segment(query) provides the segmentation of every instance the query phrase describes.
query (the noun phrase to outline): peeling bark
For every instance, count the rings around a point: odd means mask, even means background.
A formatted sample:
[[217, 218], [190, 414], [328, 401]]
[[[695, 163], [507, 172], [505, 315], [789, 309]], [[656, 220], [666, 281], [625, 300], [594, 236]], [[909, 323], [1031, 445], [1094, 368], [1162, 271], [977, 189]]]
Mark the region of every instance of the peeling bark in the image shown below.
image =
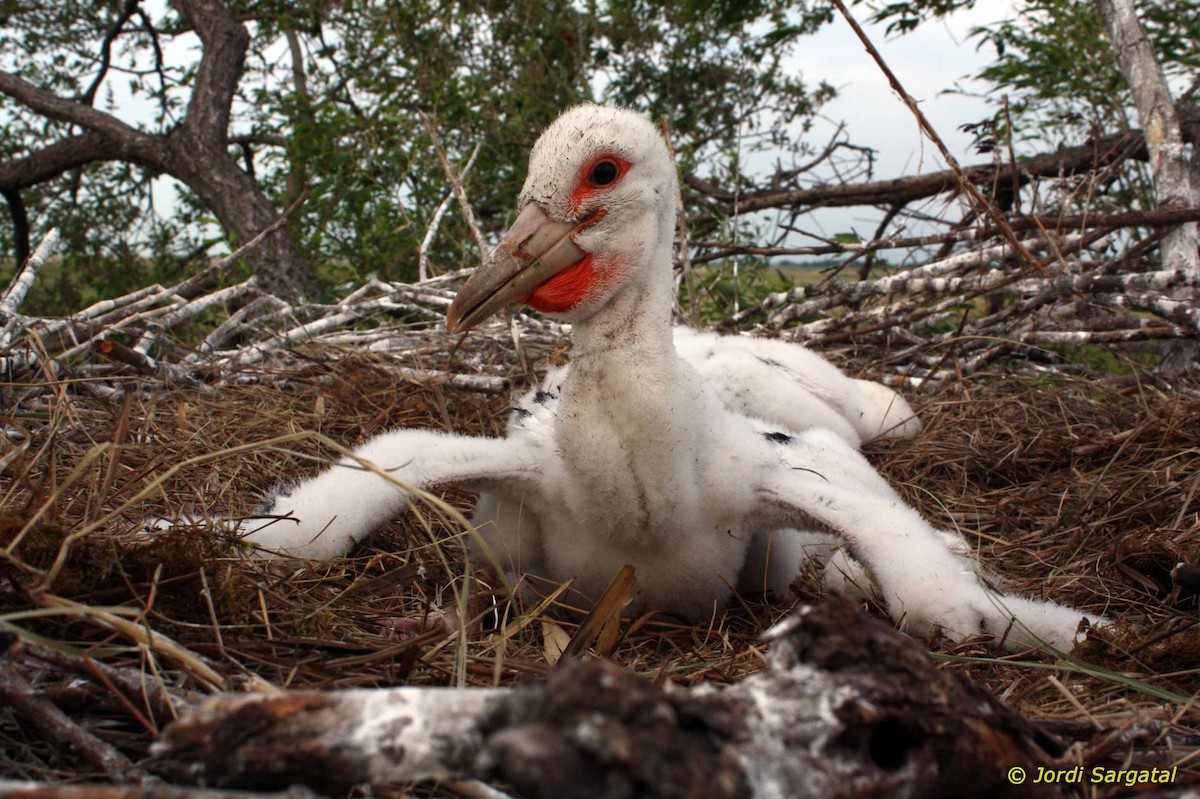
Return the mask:
[[[1193, 185], [1192, 173], [1178, 115], [1159, 62], [1139, 20], [1133, 0], [1096, 0], [1096, 5], [1102, 17], [1120, 69], [1130, 88], [1145, 135], [1158, 208], [1193, 208], [1200, 204], [1200, 185]], [[1162, 262], [1165, 270], [1178, 270], [1189, 278], [1192, 288], [1175, 292], [1175, 299], [1192, 304], [1197, 300], [1196, 288], [1200, 283], [1200, 230], [1194, 221], [1174, 228], [1165, 234], [1161, 246]], [[1160, 369], [1167, 374], [1178, 374], [1191, 370], [1200, 347], [1195, 341], [1180, 341], [1168, 347]]]
[[514, 689], [403, 688], [242, 696], [223, 695], [203, 701], [165, 731], [151, 767], [168, 779], [224, 788], [277, 789], [297, 782], [334, 794], [358, 783], [405, 782], [424, 778], [497, 780], [531, 799], [567, 796], [600, 799], [632, 796], [673, 798], [933, 796], [1036, 796], [1039, 785], [1012, 786], [1005, 775], [1015, 765], [1033, 773], [1062, 753], [1058, 744], [984, 691], [954, 673], [937, 670], [922, 646], [844, 601], [806, 609], [771, 631], [770, 669], [727, 688], [663, 688], [606, 662], [569, 660], [543, 683]]

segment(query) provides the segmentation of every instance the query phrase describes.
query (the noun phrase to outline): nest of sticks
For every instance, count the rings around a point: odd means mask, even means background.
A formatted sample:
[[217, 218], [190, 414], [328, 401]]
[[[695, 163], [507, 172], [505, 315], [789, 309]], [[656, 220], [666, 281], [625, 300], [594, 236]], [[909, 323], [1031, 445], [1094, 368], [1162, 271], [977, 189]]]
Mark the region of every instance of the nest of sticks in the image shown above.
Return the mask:
[[[681, 684], [736, 682], [764, 667], [762, 631], [802, 602], [820, 602], [824, 590], [816, 567], [798, 577], [788, 597], [739, 596], [711, 624], [693, 627], [658, 618], [627, 620], [616, 633], [598, 637], [550, 611], [555, 599], [517, 605], [465, 554], [472, 495], [417, 499], [406, 513], [339, 560], [283, 565], [254, 557], [223, 520], [244, 518], [276, 482], [310, 474], [376, 433], [399, 426], [501, 436], [510, 393], [533, 385], [546, 363], [563, 361], [570, 346], [561, 327], [520, 317], [519, 347], [501, 323], [461, 340], [430, 329], [414, 307], [440, 308], [453, 293], [453, 280], [406, 289], [378, 285], [300, 322], [251, 339], [233, 323], [215, 325], [201, 345], [182, 350], [171, 331], [212, 307], [185, 309], [203, 293], [152, 294], [66, 320], [37, 336], [9, 337], [0, 520], [0, 684], [0, 774], [35, 781], [116, 780], [145, 754], [182, 699], [218, 689], [331, 688], [395, 685], [508, 685], [543, 677], [566, 651], [607, 658], [650, 679]], [[992, 578], [1027, 596], [1048, 598], [1117, 620], [1116, 631], [1093, 637], [1075, 657], [1031, 653], [999, 657], [981, 641], [927, 643], [944, 668], [962, 671], [1073, 747], [1079, 761], [1180, 768], [1180, 780], [1200, 782], [1200, 633], [1197, 598], [1200, 398], [1185, 380], [1168, 388], [1132, 364], [1120, 378], [1028, 360], [1011, 369], [993, 363], [947, 380], [954, 364], [937, 363], [937, 380], [899, 380], [885, 350], [848, 343], [829, 355], [855, 375], [900, 383], [927, 426], [914, 440], [869, 443], [866, 453], [909, 501], [937, 524], [962, 529]], [[383, 310], [401, 321], [348, 332], [346, 327]], [[147, 532], [145, 521], [160, 517], [178, 522], [169, 532]], [[256, 312], [286, 316], [261, 302]]]

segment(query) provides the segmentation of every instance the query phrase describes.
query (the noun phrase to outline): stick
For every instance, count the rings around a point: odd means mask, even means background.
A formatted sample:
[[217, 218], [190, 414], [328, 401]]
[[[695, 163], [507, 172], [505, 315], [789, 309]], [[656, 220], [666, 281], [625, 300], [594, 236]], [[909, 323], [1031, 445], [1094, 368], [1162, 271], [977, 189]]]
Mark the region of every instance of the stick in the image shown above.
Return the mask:
[[678, 166], [676, 152], [671, 138], [667, 120], [665, 115], [660, 117], [660, 128], [665, 141], [676, 173], [675, 190], [680, 239], [680, 247], [679, 251], [682, 268], [676, 284], [676, 298], [678, 294], [678, 282], [685, 279], [688, 283], [689, 295], [692, 306], [688, 316], [694, 320], [696, 313], [696, 300], [693, 282], [693, 266], [690, 258], [686, 210], [684, 205], [681, 187], [681, 183], [678, 179]]
[[[423, 282], [429, 280], [428, 269], [428, 250], [436, 234], [442, 218], [455, 194], [453, 188], [444, 198], [437, 208], [419, 248], [418, 261], [418, 281]], [[477, 142], [458, 178], [465, 178], [471, 169], [481, 148], [481, 142]], [[454, 178], [451, 173], [452, 183]]]
[[146, 674], [111, 666], [86, 656], [69, 653], [26, 639], [22, 639], [21, 648], [24, 655], [65, 671], [93, 680], [99, 675], [105, 687], [118, 689], [131, 701], [137, 699], [143, 701], [155, 721], [164, 722], [176, 717], [176, 705], [184, 698], [195, 698], [188, 694], [181, 698], [173, 696], [159, 681], [148, 678]]
[[770, 631], [769, 669], [721, 690], [665, 688], [604, 661], [567, 659], [542, 683], [514, 689], [401, 688], [215, 696], [194, 708], [168, 729], [153, 750], [153, 768], [170, 779], [228, 787], [251, 785], [265, 789], [299, 782], [336, 796], [358, 783], [405, 783], [420, 779], [501, 781], [528, 799], [573, 796], [638, 796], [654, 799], [814, 798], [840, 795], [851, 778], [857, 795], [1012, 795], [1006, 772], [1017, 765], [1033, 775], [1059, 751], [1026, 721], [957, 674], [936, 669], [923, 647], [880, 620], [866, 617], [849, 601], [830, 600], [815, 608], [807, 608]]
[[1026, 262], [1038, 268], [1040, 263], [1023, 245], [1009, 225], [1002, 211], [986, 198], [968, 178], [957, 161], [924, 115], [915, 99], [907, 92], [841, 0], [831, 0], [835, 5], [882, 71], [893, 89], [913, 114], [925, 135], [936, 145], [947, 164], [953, 171], [963, 191], [969, 195], [978, 209], [991, 218], [1005, 239]]
[[[891, 249], [911, 249], [937, 244], [946, 244], [963, 241], [985, 242], [997, 232], [993, 227], [982, 230], [957, 230], [946, 233], [907, 237], [890, 236], [866, 241], [847, 243], [831, 242], [817, 246], [787, 247], [761, 246], [711, 241], [696, 242], [696, 247], [718, 251], [693, 258], [694, 263], [702, 263], [725, 258], [732, 254], [747, 254], [763, 256], [814, 255], [827, 255], [849, 253], [867, 253]], [[1200, 220], [1200, 208], [1165, 209], [1146, 212], [1142, 211], [1104, 215], [1032, 216], [1019, 216], [1009, 220], [1014, 231], [1035, 229], [1065, 232], [1085, 229], [1114, 230], [1129, 227], [1165, 228]]]
[[49, 231], [26, 261], [22, 269], [9, 286], [0, 300], [0, 318], [12, 317], [34, 283], [38, 273], [59, 243], [59, 231], [55, 228]]
[[[122, 618], [103, 609], [92, 607], [44, 592], [41, 597], [45, 607], [63, 608], [78, 613], [79, 617], [97, 624], [127, 637], [139, 645], [169, 658], [205, 688], [224, 690], [227, 686], [225, 678], [214, 670], [197, 655], [164, 634], [151, 630], [148, 626]], [[60, 557], [52, 567], [47, 582], [53, 577], [65, 551], [65, 545], [60, 551]]]
[[262, 243], [267, 237], [287, 224], [290, 218], [312, 194], [310, 188], [305, 186], [293, 203], [274, 221], [253, 237], [227, 256], [192, 277], [185, 280], [175, 286], [170, 292], [187, 300], [223, 274], [242, 257]]
[[450, 162], [442, 143], [441, 138], [428, 115], [422, 110], [420, 115], [433, 143], [436, 152], [449, 181], [451, 182], [452, 190], [458, 200], [470, 229], [476, 241], [481, 259], [486, 258], [487, 254], [487, 247], [473, 211], [470, 205], [461, 181]]
[[203, 789], [172, 786], [161, 784], [138, 786], [120, 786], [97, 784], [69, 784], [0, 780], [0, 799], [320, 799], [317, 795], [303, 787], [293, 787], [281, 793], [268, 793]]
[[53, 704], [39, 695], [11, 664], [0, 662], [0, 703], [14, 711], [52, 746], [77, 755], [86, 764], [103, 772], [117, 782], [141, 782], [146, 776], [144, 772], [134, 767], [133, 763], [114, 748], [80, 727]]

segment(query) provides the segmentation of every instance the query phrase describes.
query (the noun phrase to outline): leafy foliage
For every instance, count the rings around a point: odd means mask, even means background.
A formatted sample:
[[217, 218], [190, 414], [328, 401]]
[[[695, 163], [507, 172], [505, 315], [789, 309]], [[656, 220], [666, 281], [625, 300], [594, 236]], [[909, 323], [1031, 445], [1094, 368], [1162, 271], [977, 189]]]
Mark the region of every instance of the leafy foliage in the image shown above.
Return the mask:
[[[1092, 137], [1136, 129], [1138, 122], [1126, 81], [1118, 68], [1094, 0], [1024, 0], [1013, 5], [1012, 16], [996, 24], [973, 29], [970, 34], [981, 48], [993, 49], [996, 59], [973, 76], [991, 85], [988, 94], [996, 110], [992, 119], [965, 128], [976, 133], [979, 152], [997, 151], [998, 142], [1032, 145], [1041, 150], [1078, 144]], [[1139, 17], [1170, 84], [1181, 94], [1200, 79], [1200, 18], [1193, 0], [1138, 0]], [[1045, 198], [1053, 207], [1068, 206], [1128, 210], [1153, 207], [1151, 182], [1141, 162], [1128, 161], [1102, 175], [1103, 182], [1060, 197]], [[887, 21], [890, 32], [909, 32], [924, 22], [976, 7], [976, 0], [901, 0], [872, 4], [877, 19]]]
[[[1098, 11], [1093, 0], [1024, 0], [1013, 5], [1013, 16], [996, 24], [970, 31], [978, 46], [994, 49], [996, 60], [974, 76], [995, 87], [989, 93], [999, 107], [1007, 97], [1014, 136], [1059, 144], [1076, 143], [1097, 132], [1114, 132], [1137, 127], [1125, 80], [1117, 67]], [[1184, 88], [1200, 75], [1200, 17], [1192, 0], [1138, 0], [1139, 16], [1170, 82]], [[887, 21], [889, 32], [909, 32], [924, 22], [976, 7], [976, 0], [903, 0], [872, 5], [877, 19]]]
[[[340, 279], [376, 273], [389, 278], [414, 278], [420, 245], [449, 186], [419, 113], [428, 112], [459, 169], [477, 143], [481, 152], [465, 186], [485, 231], [500, 230], [521, 182], [529, 144], [562, 109], [579, 101], [599, 100], [631, 105], [666, 118], [684, 164], [712, 163], [723, 179], [740, 175], [739, 151], [768, 146], [804, 150], [789, 134], [789, 125], [810, 118], [833, 90], [809, 85], [782, 66], [792, 44], [830, 19], [827, 6], [802, 0], [691, 0], [682, 4], [657, 0], [513, 0], [429, 0], [283, 3], [276, 0], [234, 0], [225, 4], [249, 26], [253, 38], [233, 114], [231, 146], [278, 207], [287, 206], [307, 185], [313, 193], [290, 227], [309, 259]], [[195, 72], [194, 36], [169, 7], [153, 19], [147, 2], [124, 0], [89, 3], [38, 1], [5, 7], [0, 20], [0, 66], [65, 97], [82, 98], [96, 82], [96, 103], [149, 133], [167, 132], [188, 98]], [[70, 250], [118, 263], [120, 251], [136, 251], [177, 266], [219, 240], [201, 203], [183, 187], [166, 188], [180, 198], [152, 204], [153, 177], [128, 166], [79, 169], [24, 194], [37, 227], [64, 226]], [[18, 158], [73, 132], [0, 96], [0, 117], [11, 132], [0, 144], [0, 158]], [[466, 266], [479, 257], [475, 242], [456, 206], [445, 217], [430, 254], [437, 271]], [[11, 229], [0, 216], [0, 251], [12, 252]], [[111, 68], [101, 82], [105, 40], [111, 40]]]

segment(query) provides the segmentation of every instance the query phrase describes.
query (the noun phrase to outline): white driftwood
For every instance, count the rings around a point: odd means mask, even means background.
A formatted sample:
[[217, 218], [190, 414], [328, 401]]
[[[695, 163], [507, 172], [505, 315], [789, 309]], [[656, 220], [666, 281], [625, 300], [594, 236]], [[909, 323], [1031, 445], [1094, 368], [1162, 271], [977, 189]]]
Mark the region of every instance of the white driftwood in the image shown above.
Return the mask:
[[50, 256], [57, 248], [59, 241], [59, 233], [56, 228], [50, 230], [28, 258], [20, 271], [0, 299], [0, 319], [5, 320], [12, 317], [34, 283], [38, 273]]
[[958, 675], [936, 669], [921, 646], [880, 621], [866, 617], [847, 600], [804, 609], [770, 633], [769, 669], [725, 688], [664, 689], [606, 662], [567, 660], [543, 683], [511, 689], [403, 688], [212, 697], [200, 703], [164, 732], [154, 751], [152, 769], [172, 780], [218, 787], [271, 789], [298, 783], [335, 795], [356, 784], [463, 778], [503, 782], [528, 799], [569, 796], [722, 799], [805, 799], [834, 796], [1028, 796], [1007, 782], [1006, 770], [1017, 764], [1032, 772], [1058, 751], [1028, 723]]

